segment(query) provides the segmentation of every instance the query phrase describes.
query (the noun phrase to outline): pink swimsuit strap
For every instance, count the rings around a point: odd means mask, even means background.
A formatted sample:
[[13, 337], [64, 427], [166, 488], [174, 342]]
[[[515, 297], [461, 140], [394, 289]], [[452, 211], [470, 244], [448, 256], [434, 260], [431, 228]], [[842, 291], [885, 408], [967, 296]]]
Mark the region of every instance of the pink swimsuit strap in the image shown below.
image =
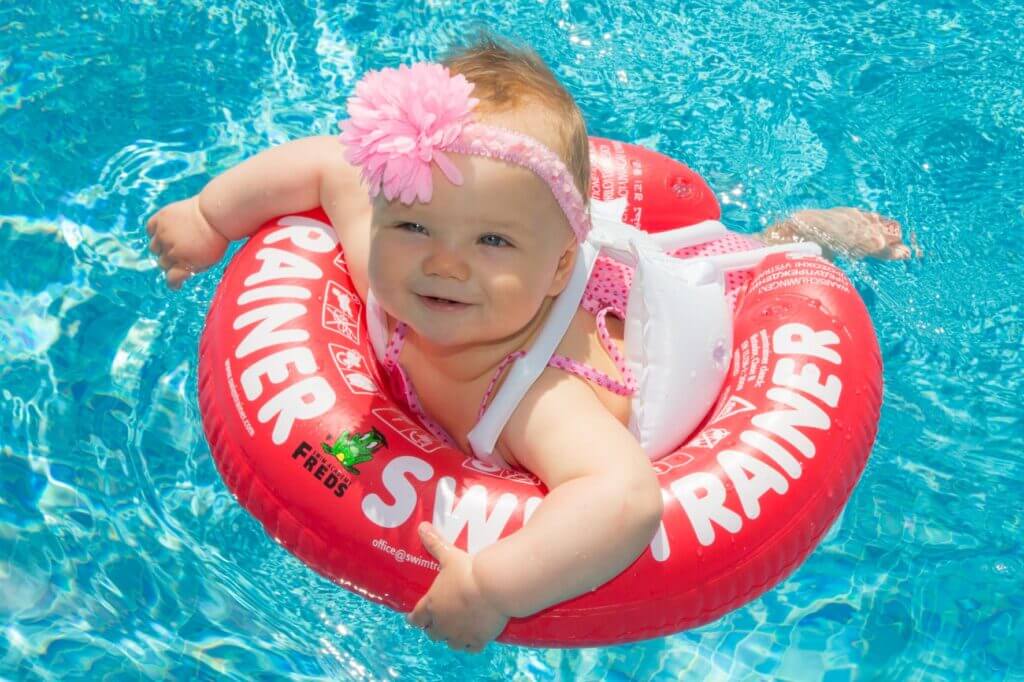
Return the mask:
[[616, 381], [606, 374], [565, 356], [553, 355], [548, 364], [552, 366], [574, 374], [586, 380], [591, 381], [616, 394], [626, 396], [634, 395], [637, 390], [637, 383], [632, 372], [611, 338], [606, 325], [605, 318], [608, 312], [613, 312], [621, 319], [625, 319], [625, 312], [614, 306], [609, 305], [600, 309], [596, 316], [599, 338], [602, 346], [612, 359], [623, 378], [622, 382]]
[[[585, 364], [562, 355], [552, 355], [548, 365], [576, 375], [585, 380], [591, 381], [616, 394], [627, 396], [635, 394], [637, 387], [635, 378], [608, 332], [605, 319], [608, 312], [614, 312], [622, 319], [625, 314], [615, 306], [606, 306], [599, 311], [596, 317], [599, 338], [602, 346], [609, 354], [623, 378], [621, 382]], [[408, 330], [406, 323], [399, 322], [390, 338], [384, 354], [384, 365], [386, 370], [396, 370], [401, 378], [403, 396], [412, 411], [434, 435], [458, 450], [458, 446], [444, 428], [426, 414], [404, 370], [397, 361]], [[485, 411], [489, 400], [503, 371], [509, 363], [525, 355], [526, 351], [520, 350], [506, 356], [496, 369], [481, 401], [477, 416], [478, 420]]]
[[430, 417], [423, 409], [408, 377], [404, 370], [397, 360], [404, 342], [407, 331], [407, 324], [399, 322], [389, 340], [385, 351], [383, 363], [386, 370], [391, 371], [396, 371], [401, 380], [401, 390], [406, 403], [414, 414], [431, 433], [442, 442], [455, 449], [459, 449], [459, 446], [443, 427]]

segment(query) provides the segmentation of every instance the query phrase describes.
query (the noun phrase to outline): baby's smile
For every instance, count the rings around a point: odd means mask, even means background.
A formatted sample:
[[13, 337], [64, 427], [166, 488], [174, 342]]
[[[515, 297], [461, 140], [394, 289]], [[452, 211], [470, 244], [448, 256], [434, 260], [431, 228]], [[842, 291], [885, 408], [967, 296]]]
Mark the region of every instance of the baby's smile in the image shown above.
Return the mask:
[[455, 301], [448, 299], [434, 297], [417, 294], [417, 298], [427, 307], [433, 310], [441, 312], [457, 312], [468, 308], [471, 304]]

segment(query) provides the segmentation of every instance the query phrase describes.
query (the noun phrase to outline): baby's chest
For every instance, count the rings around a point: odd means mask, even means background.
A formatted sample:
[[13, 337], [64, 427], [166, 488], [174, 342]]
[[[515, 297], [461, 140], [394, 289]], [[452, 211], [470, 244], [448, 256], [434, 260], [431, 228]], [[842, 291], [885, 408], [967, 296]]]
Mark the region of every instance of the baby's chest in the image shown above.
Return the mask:
[[[401, 361], [425, 412], [446, 430], [466, 454], [472, 453], [467, 436], [477, 423], [480, 408], [494, 374], [489, 372], [476, 381], [462, 383], [449, 380], [416, 361], [418, 354], [414, 351], [402, 354]], [[600, 342], [595, 317], [586, 311], [580, 308], [555, 353], [607, 375], [616, 380], [622, 380], [622, 376]], [[614, 393], [588, 380], [595, 394], [608, 411], [624, 425], [628, 425], [632, 398]], [[608, 316], [606, 320], [610, 340], [624, 357], [623, 324], [619, 319]], [[507, 462], [516, 462], [500, 435], [495, 449]], [[508, 370], [504, 370], [487, 399], [492, 399], [503, 383]]]
[[457, 382], [440, 377], [428, 367], [423, 366], [411, 359], [401, 358], [403, 367], [423, 410], [455, 440], [461, 450], [468, 454], [472, 453], [468, 439], [468, 434], [476, 424], [479, 408], [486, 390], [486, 382]]
[[[469, 442], [468, 436], [479, 420], [479, 411], [491, 380], [489, 376], [484, 384], [457, 384], [430, 377], [429, 370], [420, 372], [420, 380], [415, 379], [416, 369], [406, 367], [406, 372], [415, 389], [419, 401], [425, 412], [453, 438], [461, 451], [468, 455], [473, 455], [473, 450]], [[496, 454], [511, 465], [521, 467], [500, 433], [494, 447]], [[502, 382], [498, 380], [488, 399], [492, 399]]]

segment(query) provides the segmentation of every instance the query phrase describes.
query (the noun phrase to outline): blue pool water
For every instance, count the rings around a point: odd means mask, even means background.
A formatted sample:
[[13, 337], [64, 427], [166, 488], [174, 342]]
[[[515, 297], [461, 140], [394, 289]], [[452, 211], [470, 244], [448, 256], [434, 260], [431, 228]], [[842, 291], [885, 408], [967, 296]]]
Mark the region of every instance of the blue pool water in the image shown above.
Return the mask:
[[[806, 0], [691, 2], [523, 2], [244, 0], [15, 2], [0, 2], [0, 588], [0, 678], [37, 679], [235, 678], [440, 679], [457, 675], [498, 679], [953, 679], [1024, 679], [1024, 406], [1024, 3], [1011, 2], [810, 2]], [[198, 191], [212, 176], [271, 144], [335, 129], [354, 80], [366, 69], [437, 56], [476, 20], [535, 46], [578, 98], [593, 134], [640, 143], [685, 161], [705, 176], [720, 195], [727, 224], [749, 233], [799, 207], [853, 205], [892, 215], [916, 233], [925, 258], [905, 263], [841, 262], [871, 309], [885, 361], [885, 400], [876, 447], [846, 512], [799, 571], [762, 598], [703, 628], [656, 640], [602, 649], [548, 650], [492, 645], [479, 657], [452, 653], [405, 626], [401, 616], [333, 587], [276, 545], [233, 500], [216, 473], [201, 431], [196, 394], [197, 342], [218, 271], [170, 294], [145, 248], [144, 220], [157, 206]]]

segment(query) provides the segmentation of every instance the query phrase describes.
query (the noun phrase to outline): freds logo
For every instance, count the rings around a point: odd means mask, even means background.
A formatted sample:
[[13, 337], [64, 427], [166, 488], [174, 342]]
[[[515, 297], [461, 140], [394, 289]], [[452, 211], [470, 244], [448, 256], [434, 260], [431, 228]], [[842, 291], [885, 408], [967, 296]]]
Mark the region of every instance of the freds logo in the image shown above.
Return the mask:
[[302, 467], [329, 489], [339, 498], [344, 495], [352, 481], [351, 477], [342, 471], [355, 475], [361, 474], [357, 466], [373, 459], [373, 455], [379, 448], [387, 445], [385, 437], [373, 427], [369, 432], [363, 433], [344, 431], [331, 443], [330, 435], [320, 445], [322, 452], [316, 452], [308, 442], [302, 441], [292, 453], [292, 459], [301, 463]]

